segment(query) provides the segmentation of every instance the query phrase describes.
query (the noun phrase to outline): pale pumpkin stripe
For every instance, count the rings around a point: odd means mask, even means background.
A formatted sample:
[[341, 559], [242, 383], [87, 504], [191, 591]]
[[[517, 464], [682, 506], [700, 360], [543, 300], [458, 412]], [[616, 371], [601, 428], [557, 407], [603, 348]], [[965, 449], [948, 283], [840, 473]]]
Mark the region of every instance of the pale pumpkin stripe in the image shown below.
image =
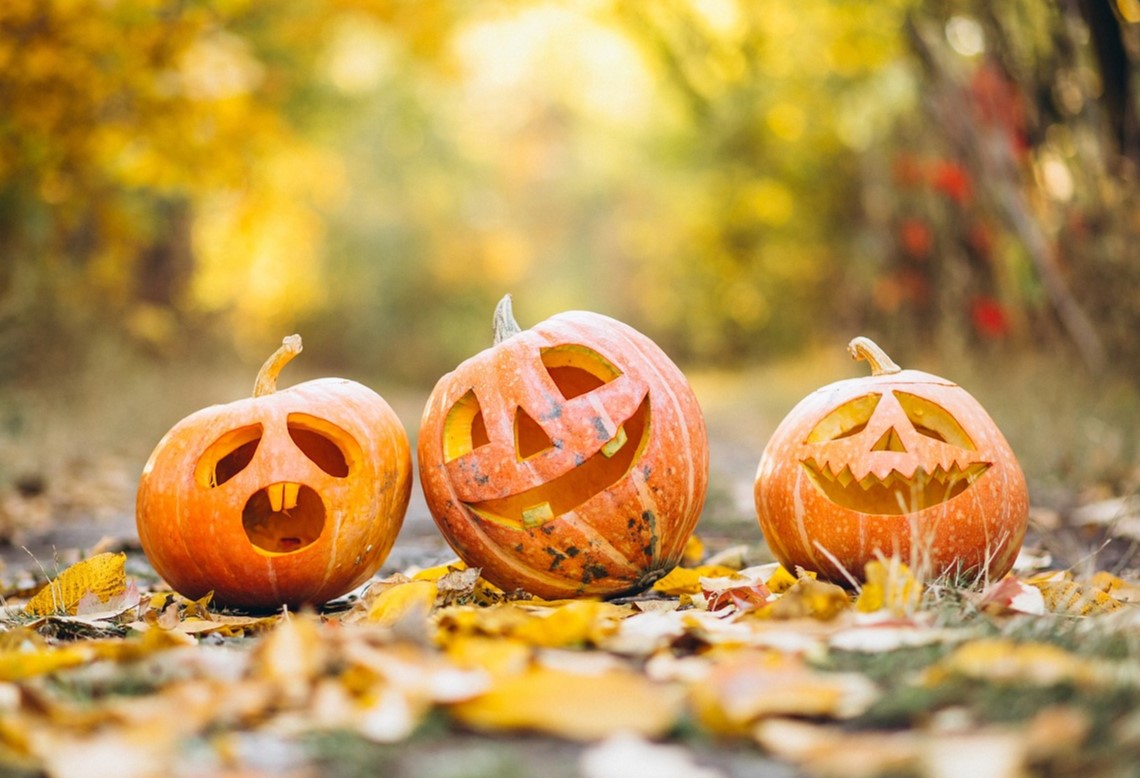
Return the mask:
[[595, 529], [581, 520], [575, 511], [571, 511], [558, 518], [597, 542], [591, 548], [607, 557], [610, 561], [639, 576], [642, 571], [639, 567], [633, 564], [604, 537]]
[[[628, 325], [612, 329], [613, 332], [636, 350], [642, 358], [643, 364], [653, 371], [662, 390], [667, 394], [676, 414], [684, 451], [688, 454], [686, 458], [688, 463], [684, 493], [685, 504], [682, 513], [686, 517], [690, 514], [694, 495], [695, 471], [696, 464], [694, 459], [689, 431], [683, 405], [672, 389], [669, 382], [656, 367], [656, 360], [659, 354], [648, 353], [636, 339], [629, 336], [625, 329]], [[652, 426], [652, 398], [650, 424]], [[655, 433], [650, 429], [650, 435]]]
[[[531, 565], [526, 564], [515, 558], [506, 555], [495, 541], [487, 535], [477, 521], [469, 521], [466, 526], [474, 531], [484, 549], [500, 562], [510, 569], [523, 569], [527, 575], [536, 580], [564, 592], [568, 584], [568, 579], [564, 577], [553, 576]], [[566, 520], [572, 514], [565, 514], [557, 520]], [[590, 533], [593, 537], [598, 537], [597, 533], [591, 529]], [[628, 566], [629, 562], [619, 555], [620, 559]], [[590, 593], [591, 589], [585, 588], [582, 593]]]

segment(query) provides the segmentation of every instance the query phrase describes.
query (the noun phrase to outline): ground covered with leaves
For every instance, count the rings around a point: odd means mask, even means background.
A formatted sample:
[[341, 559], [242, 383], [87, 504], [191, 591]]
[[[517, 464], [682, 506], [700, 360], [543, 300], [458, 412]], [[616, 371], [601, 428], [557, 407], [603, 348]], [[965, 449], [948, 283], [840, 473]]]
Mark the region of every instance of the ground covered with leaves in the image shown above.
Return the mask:
[[756, 549], [691, 540], [683, 564], [643, 594], [616, 600], [545, 601], [495, 588], [457, 561], [387, 570], [364, 588], [319, 610], [262, 615], [228, 612], [169, 591], [136, 552], [96, 551], [46, 578], [41, 571], [9, 572], [0, 642], [0, 772], [6, 775], [398, 775], [423, 776], [695, 776], [988, 776], [1129, 774], [1140, 752], [1140, 582], [1101, 571], [1087, 576], [1054, 569], [1047, 555], [1023, 553], [1014, 575], [985, 586], [962, 587], [948, 581], [921, 582], [897, 559], [874, 562], [860, 590], [846, 589], [770, 563], [755, 564]]

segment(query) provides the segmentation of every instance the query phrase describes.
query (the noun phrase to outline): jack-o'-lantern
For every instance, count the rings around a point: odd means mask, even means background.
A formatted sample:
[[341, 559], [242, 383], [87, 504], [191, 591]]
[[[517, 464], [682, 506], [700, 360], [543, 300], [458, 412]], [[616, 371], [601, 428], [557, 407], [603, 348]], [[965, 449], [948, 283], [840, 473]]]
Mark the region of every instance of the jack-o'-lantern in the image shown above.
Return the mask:
[[410, 494], [411, 455], [406, 432], [387, 402], [366, 386], [344, 379], [322, 377], [277, 392], [276, 381], [281, 368], [301, 350], [301, 339], [294, 335], [266, 362], [258, 376], [253, 397], [200, 410], [179, 422], [161, 439], [145, 466], [137, 493], [136, 516], [142, 548], [158, 574], [183, 596], [197, 599], [212, 591], [218, 604], [253, 610], [323, 603], [353, 589], [374, 574], [388, 554], [401, 526]]
[[468, 565], [481, 568], [483, 577], [505, 590], [522, 589], [541, 597], [608, 596], [641, 590], [675, 567], [700, 515], [707, 489], [708, 451], [703, 417], [689, 383], [659, 347], [638, 331], [609, 317], [589, 312], [564, 312], [523, 331], [514, 321], [508, 294], [496, 310], [494, 344], [439, 380], [426, 405], [418, 443], [420, 474], [428, 506], [445, 539]]
[[900, 369], [873, 341], [856, 337], [848, 347], [853, 357], [869, 361], [873, 375], [840, 381], [822, 388], [802, 400], [777, 427], [760, 460], [754, 494], [761, 529], [774, 555], [786, 567], [800, 566], [840, 582], [861, 580], [865, 564], [880, 555], [897, 555], [926, 576], [950, 575], [966, 579], [999, 578], [1011, 569], [1027, 529], [1028, 499], [1025, 478], [1011, 448], [990, 416], [968, 392], [948, 380], [921, 371]]

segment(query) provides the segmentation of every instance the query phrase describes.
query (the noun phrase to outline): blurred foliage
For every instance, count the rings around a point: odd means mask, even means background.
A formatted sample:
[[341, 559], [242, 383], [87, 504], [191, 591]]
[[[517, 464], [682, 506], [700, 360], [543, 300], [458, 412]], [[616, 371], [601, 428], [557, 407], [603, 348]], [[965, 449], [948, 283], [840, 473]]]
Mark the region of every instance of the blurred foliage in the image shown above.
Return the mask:
[[1140, 365], [1140, 265], [1129, 254], [1139, 231], [1134, 72], [1140, 53], [1140, 7], [1135, 0], [985, 3], [980, 0], [806, 0], [793, 6], [737, 0], [589, 0], [554, 2], [431, 0], [186, 0], [6, 0], [0, 11], [0, 375], [47, 374], [80, 359], [92, 337], [104, 337], [160, 355], [176, 353], [191, 342], [264, 354], [288, 331], [301, 330], [316, 360], [427, 382], [488, 343], [492, 304], [510, 290], [523, 326], [569, 307], [604, 311], [641, 328], [684, 362], [752, 361], [863, 330], [889, 335], [903, 350], [947, 342], [996, 350], [1069, 344], [1093, 367]]

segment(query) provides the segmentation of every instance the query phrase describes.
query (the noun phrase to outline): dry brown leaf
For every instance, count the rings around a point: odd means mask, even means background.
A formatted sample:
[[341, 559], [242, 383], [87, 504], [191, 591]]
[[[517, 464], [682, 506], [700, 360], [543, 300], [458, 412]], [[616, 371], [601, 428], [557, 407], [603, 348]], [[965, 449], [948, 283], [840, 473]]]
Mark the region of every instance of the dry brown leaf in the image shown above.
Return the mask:
[[832, 620], [851, 607], [851, 598], [847, 591], [837, 585], [817, 580], [803, 575], [798, 581], [765, 607], [754, 612], [757, 617], [777, 619], [788, 619], [811, 618], [826, 621]]
[[81, 601], [85, 601], [87, 611], [123, 595], [127, 588], [125, 569], [126, 555], [122, 553], [103, 553], [73, 564], [62, 572], [30, 600], [25, 606], [25, 612], [31, 615], [42, 616], [57, 614], [75, 616]]

